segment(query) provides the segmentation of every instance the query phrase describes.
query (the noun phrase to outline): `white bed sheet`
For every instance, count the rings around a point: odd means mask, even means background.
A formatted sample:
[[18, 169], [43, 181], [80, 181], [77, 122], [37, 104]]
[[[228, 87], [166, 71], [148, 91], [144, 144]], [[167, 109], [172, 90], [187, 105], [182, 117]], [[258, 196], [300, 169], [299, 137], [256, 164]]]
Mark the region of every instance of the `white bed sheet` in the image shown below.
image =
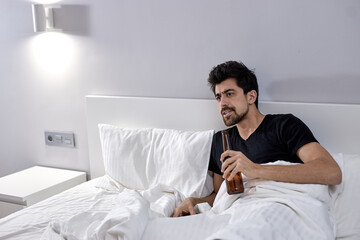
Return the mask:
[[209, 240], [216, 239], [241, 239], [245, 240], [258, 239], [335, 239], [336, 227], [332, 216], [328, 208], [330, 197], [327, 186], [311, 184], [295, 184], [255, 180], [247, 181], [244, 176], [245, 186], [245, 192], [240, 195], [227, 195], [225, 184], [222, 184], [212, 209], [201, 214], [197, 215], [174, 219], [155, 219], [150, 221], [142, 239], [170, 239], [174, 240], [187, 239], [205, 239]]
[[[255, 239], [329, 239], [335, 239], [335, 226], [329, 212], [330, 195], [327, 186], [319, 185], [282, 183], [271, 181], [249, 180], [244, 179], [246, 190], [242, 195], [227, 195], [225, 184], [223, 184], [214, 203], [214, 208], [199, 215], [179, 218], [169, 218], [175, 207], [184, 200], [183, 194], [168, 186], [162, 185], [143, 191], [125, 189], [118, 185], [108, 177], [104, 176], [77, 187], [26, 209], [18, 214], [11, 215], [0, 223], [0, 239], [59, 239], [63, 240], [98, 239], [127, 239], [131, 240], [150, 239], [184, 239], [184, 235], [188, 239]], [[277, 164], [288, 164], [283, 161]]]
[[1, 219], [0, 220], [0, 240], [17, 240], [40, 239], [50, 222], [57, 221], [65, 221], [74, 215], [78, 214], [85, 211], [102, 212], [109, 212], [116, 204], [116, 196], [118, 193], [118, 187], [112, 184], [106, 176], [103, 176], [84, 183], [29, 207]]
[[[287, 239], [290, 235], [293, 240], [298, 236], [314, 238], [303, 234], [321, 234], [315, 239], [333, 239], [335, 226], [323, 202], [329, 201], [324, 193], [326, 187], [308, 185], [312, 198], [308, 198], [308, 193], [301, 193], [302, 186], [290, 184], [264, 182], [257, 189], [257, 195], [251, 195], [241, 199], [225, 194], [225, 188], [222, 186], [213, 209], [202, 214], [178, 218], [162, 217], [170, 215], [173, 207], [167, 198], [161, 200], [161, 204], [151, 205], [142, 200], [144, 196], [150, 202], [160, 198], [155, 193], [172, 191], [172, 189], [161, 186], [141, 196], [133, 191], [124, 191], [123, 187], [107, 176], [103, 176], [82, 184], [78, 186], [0, 220], [0, 239], [63, 239], [61, 234], [49, 234], [49, 230], [58, 227], [70, 226], [75, 230], [75, 234], [67, 239], [82, 239], [73, 237], [81, 233], [86, 238], [88, 233], [83, 230], [93, 224], [89, 229], [94, 229], [100, 226], [103, 233], [109, 232], [109, 226], [115, 226], [113, 233], [120, 234], [122, 226], [118, 224], [122, 219], [125, 204], [131, 206], [138, 206], [138, 212], [134, 214], [124, 229], [135, 228], [130, 238], [119, 238], [123, 239], [158, 239], [234, 239], [233, 233], [238, 237], [245, 233], [249, 236], [263, 237], [267, 233], [272, 235], [266, 239]], [[342, 197], [357, 196], [352, 194], [358, 190], [359, 177], [355, 178], [349, 171], [359, 167], [360, 162], [358, 157], [347, 158], [344, 164], [344, 184], [351, 188], [342, 190], [341, 184], [332, 194], [335, 201], [335, 213], [338, 226], [337, 233], [337, 239], [359, 239], [359, 232], [356, 227], [360, 220], [356, 210], [342, 203]], [[260, 228], [264, 219], [270, 223], [277, 222], [276, 227], [264, 228]], [[344, 217], [344, 211], [354, 214], [348, 221]], [[296, 227], [291, 229], [288, 225], [289, 221], [297, 221]], [[179, 194], [171, 200], [182, 200], [183, 195]], [[248, 183], [247, 187], [259, 185], [255, 181]], [[151, 208], [158, 214], [152, 215], [147, 210]], [[310, 211], [302, 210], [304, 206], [308, 207], [310, 203]], [[346, 185], [351, 180], [355, 180], [354, 184]], [[119, 198], [119, 192], [127, 193]], [[156, 206], [169, 206], [158, 209]], [[326, 217], [317, 219], [321, 214]], [[265, 195], [272, 193], [272, 198]], [[295, 196], [291, 192], [300, 194]], [[266, 196], [263, 200], [262, 196]]]

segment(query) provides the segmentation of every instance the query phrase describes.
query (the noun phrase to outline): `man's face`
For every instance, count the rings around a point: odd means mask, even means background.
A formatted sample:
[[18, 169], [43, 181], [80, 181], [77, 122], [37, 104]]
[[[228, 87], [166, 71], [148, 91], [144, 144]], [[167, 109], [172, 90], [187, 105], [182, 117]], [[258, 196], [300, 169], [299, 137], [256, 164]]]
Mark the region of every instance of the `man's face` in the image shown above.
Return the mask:
[[219, 84], [215, 85], [215, 97], [218, 103], [218, 106], [224, 122], [226, 126], [231, 126], [236, 124], [242, 121], [246, 116], [249, 110], [249, 106], [246, 95], [244, 93], [243, 89], [237, 86], [235, 78], [229, 78]]

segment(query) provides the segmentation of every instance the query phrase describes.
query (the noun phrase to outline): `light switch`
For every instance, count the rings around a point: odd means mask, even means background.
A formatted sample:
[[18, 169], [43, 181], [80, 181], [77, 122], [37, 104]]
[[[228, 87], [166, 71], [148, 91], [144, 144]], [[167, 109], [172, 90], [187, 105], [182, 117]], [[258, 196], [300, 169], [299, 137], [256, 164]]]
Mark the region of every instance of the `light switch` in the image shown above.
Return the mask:
[[75, 147], [74, 137], [74, 133], [70, 132], [50, 132], [46, 131], [45, 134], [45, 141], [46, 145], [55, 146], [71, 147]]

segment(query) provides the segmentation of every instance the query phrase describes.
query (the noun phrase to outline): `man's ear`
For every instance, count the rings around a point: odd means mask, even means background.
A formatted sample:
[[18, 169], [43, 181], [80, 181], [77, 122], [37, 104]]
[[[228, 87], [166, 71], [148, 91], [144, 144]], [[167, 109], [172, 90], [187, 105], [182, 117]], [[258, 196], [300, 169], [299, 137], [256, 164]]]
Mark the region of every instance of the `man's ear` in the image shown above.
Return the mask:
[[252, 90], [248, 92], [247, 95], [248, 100], [249, 104], [254, 104], [257, 98], [257, 92], [254, 90]]

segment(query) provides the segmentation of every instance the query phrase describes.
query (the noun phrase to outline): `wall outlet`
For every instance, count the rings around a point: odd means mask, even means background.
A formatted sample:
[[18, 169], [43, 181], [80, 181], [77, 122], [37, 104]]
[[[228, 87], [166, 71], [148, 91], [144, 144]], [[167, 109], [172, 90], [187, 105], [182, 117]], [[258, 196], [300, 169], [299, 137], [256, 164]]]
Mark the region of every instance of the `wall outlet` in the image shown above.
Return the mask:
[[46, 145], [55, 146], [70, 147], [74, 148], [75, 146], [74, 137], [74, 133], [70, 132], [49, 132], [45, 131], [45, 141]]

